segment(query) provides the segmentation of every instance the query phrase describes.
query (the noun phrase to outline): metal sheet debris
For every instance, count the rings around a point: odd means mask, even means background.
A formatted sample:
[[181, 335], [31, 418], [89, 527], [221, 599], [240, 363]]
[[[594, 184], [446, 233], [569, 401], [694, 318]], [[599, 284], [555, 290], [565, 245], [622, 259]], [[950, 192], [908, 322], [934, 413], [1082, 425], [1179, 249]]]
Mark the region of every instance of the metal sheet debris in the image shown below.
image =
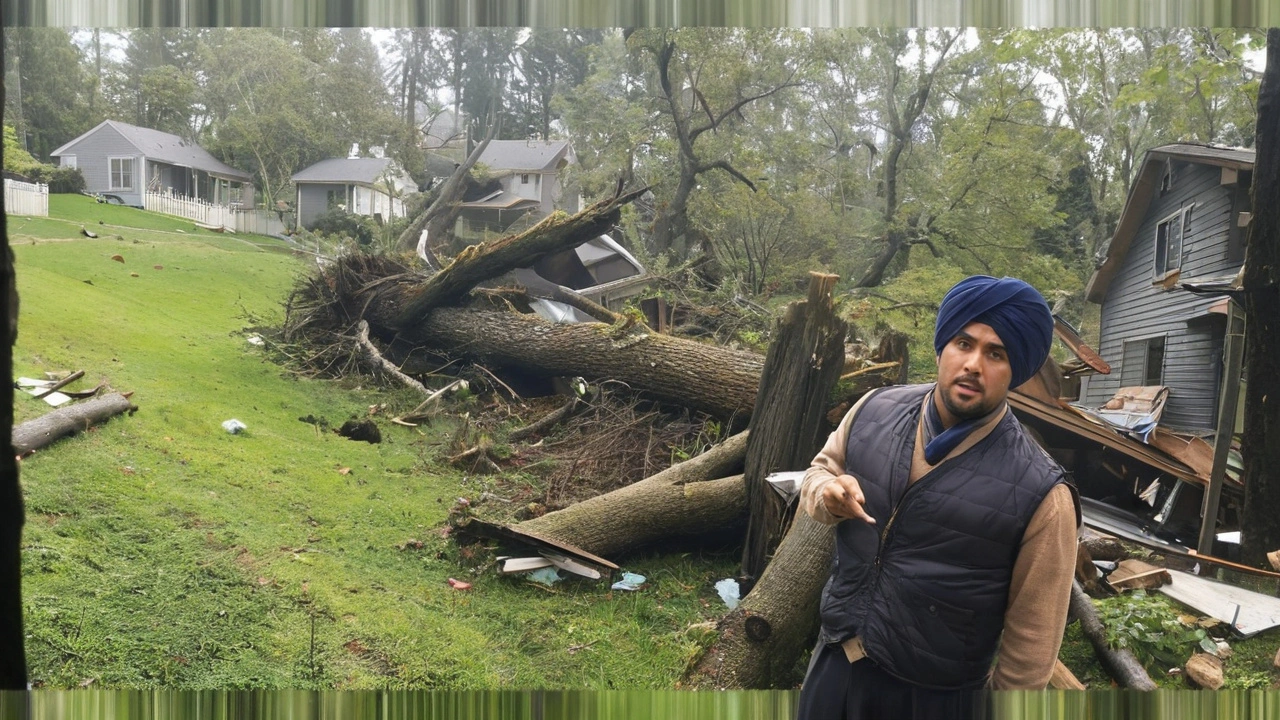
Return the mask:
[[1159, 591], [1187, 606], [1230, 625], [1245, 638], [1273, 627], [1280, 626], [1280, 598], [1270, 596], [1176, 570], [1168, 570], [1172, 582], [1159, 588]]

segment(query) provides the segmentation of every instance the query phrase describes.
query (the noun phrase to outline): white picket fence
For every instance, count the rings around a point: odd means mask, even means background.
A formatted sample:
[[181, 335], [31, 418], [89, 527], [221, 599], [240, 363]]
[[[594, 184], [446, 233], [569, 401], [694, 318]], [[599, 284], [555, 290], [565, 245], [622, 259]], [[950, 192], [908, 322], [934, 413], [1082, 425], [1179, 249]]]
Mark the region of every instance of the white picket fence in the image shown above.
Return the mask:
[[17, 181], [5, 178], [4, 183], [4, 191], [5, 213], [11, 215], [23, 215], [48, 216], [48, 188], [46, 184]]
[[159, 193], [144, 192], [144, 208], [149, 211], [187, 218], [197, 223], [225, 228], [240, 233], [251, 233], [267, 235], [281, 234], [285, 232], [286, 226], [276, 213], [258, 209], [238, 208], [212, 204], [198, 200]]

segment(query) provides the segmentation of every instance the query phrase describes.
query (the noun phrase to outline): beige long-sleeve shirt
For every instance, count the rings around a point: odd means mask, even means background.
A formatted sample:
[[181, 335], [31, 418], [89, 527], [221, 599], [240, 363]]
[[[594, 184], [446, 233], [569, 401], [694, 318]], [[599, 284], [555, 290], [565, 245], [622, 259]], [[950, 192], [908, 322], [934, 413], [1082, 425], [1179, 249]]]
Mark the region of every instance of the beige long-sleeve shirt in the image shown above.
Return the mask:
[[[1048, 684], [1059, 652], [1067, 617], [1077, 549], [1078, 528], [1071, 488], [1060, 483], [1048, 493], [1032, 517], [1023, 538], [1013, 569], [1003, 633], [996, 664], [988, 684], [993, 689], [1044, 689]], [[842, 521], [827, 510], [822, 499], [823, 487], [838, 475], [844, 474], [846, 445], [854, 416], [861, 407], [861, 400], [846, 415], [814, 460], [805, 475], [801, 489], [801, 505], [818, 523], [831, 524]], [[1008, 410], [1007, 405], [985, 424], [974, 431], [942, 460], [963, 453], [990, 433]], [[918, 427], [909, 481], [914, 483], [934, 468], [923, 459], [923, 429]], [[863, 656], [860, 638], [854, 637], [844, 644], [846, 654], [852, 662]], [[843, 522], [863, 522], [856, 518]], [[933, 401], [930, 394], [924, 402]]]

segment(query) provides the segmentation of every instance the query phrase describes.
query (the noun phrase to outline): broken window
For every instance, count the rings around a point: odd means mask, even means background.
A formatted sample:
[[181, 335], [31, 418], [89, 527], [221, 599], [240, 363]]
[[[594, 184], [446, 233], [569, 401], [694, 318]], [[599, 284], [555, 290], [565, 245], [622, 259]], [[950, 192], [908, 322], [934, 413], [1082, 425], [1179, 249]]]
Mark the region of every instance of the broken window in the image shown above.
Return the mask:
[[1161, 280], [1180, 268], [1183, 250], [1183, 240], [1190, 221], [1192, 206], [1188, 205], [1159, 222], [1156, 230], [1155, 247], [1154, 275], [1156, 280]]
[[1163, 366], [1165, 350], [1165, 336], [1139, 340], [1125, 341], [1123, 349], [1123, 359], [1121, 381], [1122, 387], [1163, 385]]

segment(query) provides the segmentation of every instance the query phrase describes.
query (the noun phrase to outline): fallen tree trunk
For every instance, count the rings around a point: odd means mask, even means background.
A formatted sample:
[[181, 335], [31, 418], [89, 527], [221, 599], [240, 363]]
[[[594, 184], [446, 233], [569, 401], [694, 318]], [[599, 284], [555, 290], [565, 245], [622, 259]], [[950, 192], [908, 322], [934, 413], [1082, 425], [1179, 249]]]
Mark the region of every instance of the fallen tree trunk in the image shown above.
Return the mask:
[[[590, 381], [617, 380], [654, 398], [708, 413], [739, 427], [746, 425], [755, 401], [763, 360], [759, 354], [725, 348], [655, 333], [638, 324], [624, 330], [599, 323], [551, 323], [534, 316], [505, 311], [464, 308], [441, 308], [431, 311], [422, 321], [400, 332], [401, 339], [458, 353], [477, 361], [548, 375], [579, 375]], [[376, 309], [370, 306], [371, 321]]]
[[801, 653], [812, 644], [819, 618], [818, 611], [821, 591], [829, 572], [834, 540], [833, 528], [818, 523], [800, 511], [758, 582], [738, 607], [722, 618], [717, 626], [718, 637], [686, 675], [681, 684], [686, 687], [711, 689], [793, 687], [796, 679], [791, 674]]
[[12, 439], [15, 454], [20, 455], [42, 448], [63, 437], [82, 431], [124, 412], [138, 409], [123, 395], [115, 393], [78, 404], [60, 408], [35, 419], [23, 423], [13, 428]]
[[433, 308], [453, 303], [464, 297], [478, 284], [514, 269], [530, 266], [543, 257], [562, 250], [573, 248], [604, 233], [618, 222], [622, 207], [645, 192], [646, 187], [600, 201], [573, 215], [554, 213], [524, 232], [466, 248], [446, 267], [409, 292], [399, 313], [389, 324], [392, 328], [403, 329], [416, 323]]
[[1111, 649], [1107, 641], [1105, 628], [1092, 601], [1077, 582], [1073, 582], [1070, 606], [1070, 616], [1080, 622], [1083, 633], [1093, 646], [1096, 654], [1103, 666], [1116, 682], [1124, 687], [1144, 691], [1158, 689], [1150, 678], [1145, 669], [1132, 653], [1126, 649]]
[[748, 434], [744, 432], [733, 436], [704, 453], [633, 484], [516, 525], [516, 529], [561, 541], [595, 554], [605, 557], [680, 536], [693, 536], [728, 527], [745, 519], [746, 502], [741, 475], [725, 477], [741, 469], [746, 451]]

